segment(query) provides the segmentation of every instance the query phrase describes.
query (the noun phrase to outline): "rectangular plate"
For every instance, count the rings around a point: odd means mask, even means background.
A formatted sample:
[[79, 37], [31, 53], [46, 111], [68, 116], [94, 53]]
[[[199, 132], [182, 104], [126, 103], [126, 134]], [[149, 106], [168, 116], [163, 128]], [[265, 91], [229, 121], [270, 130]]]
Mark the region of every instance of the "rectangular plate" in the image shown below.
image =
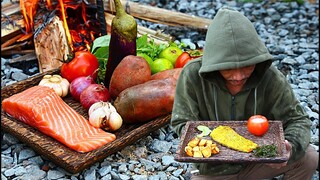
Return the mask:
[[[108, 156], [139, 140], [140, 138], [145, 137], [150, 133], [166, 125], [170, 122], [171, 116], [169, 115], [157, 118], [151, 121], [141, 124], [124, 124], [119, 130], [114, 133], [117, 137], [116, 140], [88, 153], [80, 153], [72, 150], [62, 144], [54, 139], [41, 133], [41, 132], [32, 127], [25, 124], [7, 115], [1, 107], [1, 130], [2, 130], [13, 135], [22, 142], [26, 143], [28, 145], [38, 153], [46, 157], [57, 165], [72, 173], [77, 173], [97, 162], [102, 161]], [[20, 82], [2, 88], [1, 95], [2, 100], [13, 95], [38, 84], [44, 75], [49, 74], [59, 74], [60, 70], [51, 70]], [[86, 118], [88, 118], [87, 111], [76, 101], [69, 95], [67, 97], [63, 98], [66, 103]]]
[[[247, 127], [247, 121], [188, 121], [181, 135], [180, 141], [175, 158], [176, 161], [185, 162], [192, 162], [225, 163], [244, 163], [248, 162], [271, 163], [277, 163], [284, 162], [288, 160], [285, 156], [286, 150], [284, 142], [285, 141], [283, 132], [282, 123], [281, 121], [269, 121], [269, 128], [268, 132], [261, 137], [255, 136], [248, 132]], [[213, 141], [219, 146], [220, 152], [208, 158], [196, 158], [188, 156], [187, 155], [184, 150], [190, 140], [200, 133], [200, 131], [196, 129], [198, 125], [204, 125], [208, 127], [212, 130], [220, 125], [225, 125], [230, 127], [234, 129], [237, 133], [246, 138], [256, 143], [260, 146], [262, 145], [275, 144], [277, 147], [278, 156], [271, 158], [260, 158], [256, 157], [251, 153], [247, 153], [236, 151], [221, 145]], [[211, 139], [210, 135], [205, 137], [206, 138]]]

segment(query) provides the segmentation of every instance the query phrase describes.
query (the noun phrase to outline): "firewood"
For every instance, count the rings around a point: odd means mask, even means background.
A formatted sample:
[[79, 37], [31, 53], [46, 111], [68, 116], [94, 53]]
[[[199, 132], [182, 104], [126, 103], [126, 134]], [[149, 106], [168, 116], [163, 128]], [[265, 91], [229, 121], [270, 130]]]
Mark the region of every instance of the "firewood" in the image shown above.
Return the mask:
[[51, 21], [50, 23], [46, 24], [46, 26], [41, 26], [41, 30], [37, 31], [37, 35], [35, 35], [34, 39], [34, 43], [35, 49], [39, 64], [39, 70], [41, 73], [44, 72], [60, 67], [62, 64], [62, 62], [58, 60], [63, 60], [67, 59], [67, 55], [71, 52], [70, 51], [66, 36], [62, 21], [60, 19], [57, 15]]
[[1, 21], [1, 42], [2, 44], [12, 38], [22, 33], [23, 33], [24, 23], [23, 17], [20, 15], [14, 14], [10, 15], [2, 14]]
[[1, 11], [2, 15], [4, 15], [8, 16], [16, 13], [20, 11], [20, 7], [19, 3], [15, 3], [9, 2], [3, 6], [1, 6]]
[[[166, 24], [172, 26], [180, 26], [203, 30], [207, 29], [212, 19], [208, 19], [190, 15], [184, 13], [178, 12], [173, 11], [161, 8], [154, 7], [152, 6], [144, 5], [126, 0], [121, 0], [122, 5], [125, 7], [129, 14], [137, 18], [160, 24]], [[113, 0], [108, 0], [104, 2], [105, 7], [105, 11], [115, 13]]]
[[12, 50], [4, 50], [6, 51], [1, 50], [1, 56], [10, 56], [19, 54], [20, 55], [30, 54], [34, 53], [35, 55], [35, 50], [33, 49], [14, 49]]
[[1, 48], [1, 53], [4, 53], [6, 51], [12, 50], [10, 51], [15, 50], [19, 50], [24, 49], [22, 48], [28, 44], [29, 43], [25, 41], [25, 42], [18, 43], [8, 46]]
[[11, 45], [17, 42], [17, 40], [21, 38], [23, 35], [24, 34], [20, 34], [8, 40], [1, 44], [1, 49], [2, 49]]
[[11, 59], [10, 58], [9, 63], [14, 63], [18, 62], [27, 61], [36, 60], [37, 58], [34, 50], [32, 50], [27, 53], [23, 55], [16, 58]]

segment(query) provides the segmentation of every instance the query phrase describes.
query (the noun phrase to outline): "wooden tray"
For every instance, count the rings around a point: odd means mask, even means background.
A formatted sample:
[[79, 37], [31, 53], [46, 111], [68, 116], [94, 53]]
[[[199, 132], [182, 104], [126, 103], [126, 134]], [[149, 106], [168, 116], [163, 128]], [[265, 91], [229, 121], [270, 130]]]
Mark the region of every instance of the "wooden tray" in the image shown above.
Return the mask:
[[[171, 116], [169, 115], [157, 118], [149, 122], [142, 124], [124, 124], [118, 131], [114, 133], [117, 137], [116, 140], [103, 146], [100, 148], [87, 153], [80, 153], [72, 150], [62, 144], [54, 139], [41, 133], [41, 132], [32, 127], [25, 124], [7, 115], [1, 107], [1, 130], [2, 130], [13, 135], [22, 142], [26, 143], [28, 145], [38, 153], [46, 157], [53, 162], [71, 173], [77, 173], [97, 162], [102, 161], [108, 156], [135, 142], [141, 138], [146, 136], [150, 133], [166, 125], [170, 122]], [[2, 100], [12, 95], [38, 84], [44, 75], [49, 74], [58, 74], [60, 71], [56, 69], [35, 76], [20, 82], [2, 88], [1, 95]], [[84, 117], [88, 118], [86, 110], [76, 101], [69, 95], [63, 99], [68, 104]]]
[[[268, 132], [261, 137], [254, 136], [247, 131], [246, 121], [189, 121], [186, 125], [184, 130], [182, 133], [180, 141], [175, 158], [176, 161], [185, 162], [199, 162], [222, 163], [244, 163], [248, 162], [271, 163], [277, 163], [284, 162], [288, 160], [285, 156], [286, 150], [284, 142], [285, 141], [283, 132], [282, 123], [281, 121], [269, 121], [269, 128]], [[233, 150], [229, 148], [223, 146], [218, 143], [216, 143], [220, 149], [219, 153], [208, 158], [196, 158], [187, 156], [184, 150], [190, 140], [200, 133], [200, 131], [196, 129], [198, 125], [203, 125], [207, 126], [212, 130], [219, 125], [226, 125], [231, 127], [239, 134], [246, 138], [251, 140], [259, 145], [259, 146], [264, 145], [275, 144], [277, 147], [278, 156], [271, 158], [259, 158], [254, 156], [253, 153], [246, 153]], [[211, 139], [209, 135], [205, 137]]]

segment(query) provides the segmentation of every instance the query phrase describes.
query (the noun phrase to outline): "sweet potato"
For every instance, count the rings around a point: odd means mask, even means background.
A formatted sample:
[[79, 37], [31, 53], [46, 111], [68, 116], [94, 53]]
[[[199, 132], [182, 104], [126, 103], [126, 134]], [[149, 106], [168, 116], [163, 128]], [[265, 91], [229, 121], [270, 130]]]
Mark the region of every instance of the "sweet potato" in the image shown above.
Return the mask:
[[150, 80], [151, 76], [151, 70], [147, 62], [144, 58], [138, 56], [128, 55], [121, 61], [115, 69], [113, 73], [110, 81], [109, 90], [112, 99], [115, 99], [119, 94], [119, 93], [127, 88], [132, 87], [132, 86], [144, 83]]
[[137, 123], [146, 122], [151, 120], [157, 117], [168, 114], [172, 111], [175, 91], [176, 85], [176, 79], [171, 77], [165, 79], [155, 80], [151, 80], [145, 83], [130, 87], [121, 92], [114, 102], [114, 106], [123, 119], [124, 123]]
[[164, 79], [170, 77], [172, 77], [176, 79], [177, 80], [181, 72], [182, 68], [173, 68], [175, 69], [170, 69], [163, 71], [161, 71], [155, 74], [151, 75], [151, 80], [160, 79]]

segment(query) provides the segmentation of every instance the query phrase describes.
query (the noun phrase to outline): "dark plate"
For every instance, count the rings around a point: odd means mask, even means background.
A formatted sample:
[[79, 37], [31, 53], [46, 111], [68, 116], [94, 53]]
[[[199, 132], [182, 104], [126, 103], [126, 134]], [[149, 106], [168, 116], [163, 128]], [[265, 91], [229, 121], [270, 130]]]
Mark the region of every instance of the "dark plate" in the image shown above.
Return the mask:
[[[1, 107], [1, 130], [11, 134], [18, 138], [20, 141], [25, 143], [38, 153], [43, 156], [49, 159], [57, 165], [72, 173], [77, 173], [89, 167], [95, 163], [103, 160], [108, 156], [118, 151], [135, 142], [141, 138], [145, 137], [150, 133], [166, 125], [170, 122], [171, 116], [169, 115], [157, 118], [148, 122], [141, 124], [124, 124], [119, 130], [115, 132], [117, 139], [93, 151], [85, 153], [80, 153], [72, 150], [51, 137], [47, 136], [34, 128], [23, 123], [7, 115]], [[58, 70], [52, 70], [45, 73], [42, 73], [31, 78], [25, 80], [5, 87], [1, 89], [1, 98], [2, 100], [33, 86], [37, 85], [44, 75], [49, 74], [57, 74], [61, 72]], [[71, 107], [86, 118], [88, 118], [87, 111], [76, 101], [69, 95], [62, 99]]]
[[[286, 150], [284, 142], [285, 141], [283, 132], [282, 123], [281, 121], [269, 121], [269, 129], [267, 133], [260, 137], [252, 135], [247, 129], [247, 121], [189, 121], [186, 125], [180, 139], [180, 143], [175, 156], [175, 161], [186, 162], [196, 162], [225, 163], [237, 163], [256, 162], [263, 163], [277, 163], [284, 162], [288, 160], [285, 156]], [[246, 138], [256, 143], [260, 146], [265, 145], [274, 144], [277, 146], [277, 150], [278, 156], [271, 158], [260, 158], [253, 155], [253, 153], [247, 153], [236, 151], [221, 145], [217, 143], [220, 150], [219, 153], [208, 158], [196, 158], [188, 156], [187, 155], [184, 150], [190, 140], [200, 133], [200, 131], [196, 129], [198, 125], [203, 125], [207, 126], [212, 130], [220, 125], [224, 125], [229, 126], [234, 129], [237, 133]], [[209, 135], [205, 137], [211, 139]]]

